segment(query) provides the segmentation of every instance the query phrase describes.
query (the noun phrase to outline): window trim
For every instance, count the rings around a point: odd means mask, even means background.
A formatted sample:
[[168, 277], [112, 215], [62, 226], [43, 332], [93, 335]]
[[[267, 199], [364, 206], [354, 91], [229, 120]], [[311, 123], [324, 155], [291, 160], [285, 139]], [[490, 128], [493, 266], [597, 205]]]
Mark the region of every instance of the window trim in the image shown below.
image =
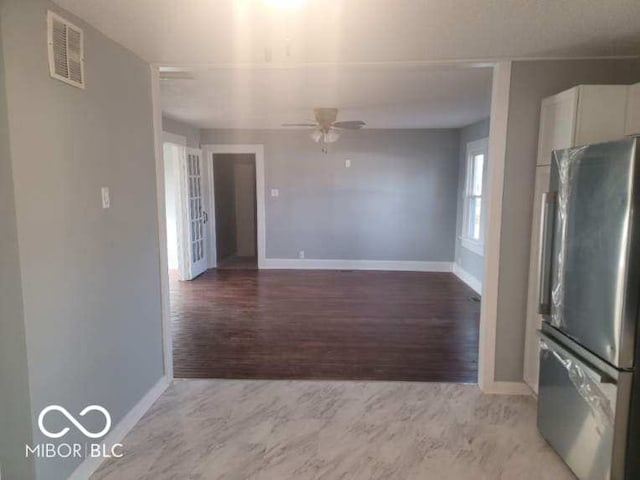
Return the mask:
[[[465, 159], [465, 170], [464, 187], [462, 191], [463, 212], [461, 229], [461, 233], [459, 237], [462, 247], [480, 256], [484, 256], [485, 227], [486, 213], [486, 185], [488, 158], [488, 138], [483, 138], [474, 141], [468, 142], [466, 146]], [[485, 159], [483, 167], [482, 190], [481, 201], [481, 221], [480, 240], [472, 238], [467, 235], [467, 227], [469, 219], [469, 196], [472, 179], [470, 175], [473, 159], [477, 154], [483, 154]]]

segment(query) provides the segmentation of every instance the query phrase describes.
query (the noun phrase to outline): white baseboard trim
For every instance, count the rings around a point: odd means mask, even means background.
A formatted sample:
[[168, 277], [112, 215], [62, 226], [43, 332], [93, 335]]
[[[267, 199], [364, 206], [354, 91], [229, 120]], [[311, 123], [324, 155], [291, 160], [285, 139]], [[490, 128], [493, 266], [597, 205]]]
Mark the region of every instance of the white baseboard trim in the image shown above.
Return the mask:
[[452, 271], [457, 277], [465, 283], [477, 293], [482, 296], [482, 282], [471, 274], [465, 270], [458, 264], [454, 262]]
[[[170, 384], [168, 377], [163, 376], [142, 398], [120, 421], [101, 442], [105, 444], [110, 450], [112, 445], [122, 442], [123, 439], [155, 402]], [[97, 458], [87, 457], [76, 469], [71, 475], [68, 480], [87, 480], [100, 466], [105, 459], [100, 457]]]
[[531, 389], [526, 383], [522, 382], [495, 381], [492, 384], [486, 385], [482, 388], [483, 393], [487, 394], [504, 395], [520, 395], [529, 396], [533, 395], [533, 391]]
[[262, 267], [265, 269], [285, 269], [318, 270], [366, 270], [399, 271], [436, 272], [451, 272], [453, 267], [452, 262], [409, 261], [360, 260], [350, 260], [308, 259], [282, 259], [266, 258]]

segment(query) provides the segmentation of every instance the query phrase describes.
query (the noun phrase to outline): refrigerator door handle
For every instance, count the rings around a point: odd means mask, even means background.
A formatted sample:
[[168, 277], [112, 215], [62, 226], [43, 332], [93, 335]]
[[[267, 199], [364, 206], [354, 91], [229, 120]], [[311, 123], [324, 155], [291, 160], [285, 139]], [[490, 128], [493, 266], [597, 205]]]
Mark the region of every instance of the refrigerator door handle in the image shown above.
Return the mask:
[[549, 315], [551, 312], [551, 277], [552, 255], [553, 225], [555, 212], [556, 192], [544, 192], [542, 196], [540, 239], [540, 245], [538, 255], [539, 284], [538, 313], [542, 315]]

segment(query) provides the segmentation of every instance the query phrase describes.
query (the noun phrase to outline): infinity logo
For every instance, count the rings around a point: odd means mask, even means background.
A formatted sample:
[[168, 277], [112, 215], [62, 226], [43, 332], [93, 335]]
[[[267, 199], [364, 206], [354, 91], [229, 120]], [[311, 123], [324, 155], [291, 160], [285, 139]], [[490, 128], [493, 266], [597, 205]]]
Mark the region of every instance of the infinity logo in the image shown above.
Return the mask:
[[97, 411], [103, 414], [105, 418], [105, 427], [100, 431], [96, 433], [93, 433], [84, 428], [84, 426], [80, 423], [63, 407], [56, 405], [50, 405], [41, 411], [38, 418], [38, 425], [41, 432], [49, 438], [59, 438], [67, 434], [70, 429], [67, 426], [57, 433], [53, 433], [47, 430], [44, 425], [44, 419], [45, 415], [52, 411], [57, 411], [61, 413], [82, 433], [89, 438], [95, 439], [103, 437], [110, 429], [111, 425], [111, 418], [109, 413], [104, 407], [97, 405], [91, 405], [84, 408], [79, 414], [80, 417], [85, 416], [88, 412]]

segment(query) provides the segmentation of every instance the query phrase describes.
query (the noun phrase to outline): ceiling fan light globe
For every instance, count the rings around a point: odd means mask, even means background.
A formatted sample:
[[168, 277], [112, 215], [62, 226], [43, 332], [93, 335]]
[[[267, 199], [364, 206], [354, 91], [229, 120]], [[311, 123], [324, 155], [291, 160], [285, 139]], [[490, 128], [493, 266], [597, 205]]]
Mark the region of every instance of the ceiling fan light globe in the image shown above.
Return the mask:
[[331, 129], [325, 135], [325, 142], [328, 143], [333, 143], [337, 141], [340, 137], [340, 133], [338, 131]]
[[317, 143], [323, 138], [323, 132], [320, 130], [316, 130], [318, 129], [314, 130], [310, 133], [311, 138]]

